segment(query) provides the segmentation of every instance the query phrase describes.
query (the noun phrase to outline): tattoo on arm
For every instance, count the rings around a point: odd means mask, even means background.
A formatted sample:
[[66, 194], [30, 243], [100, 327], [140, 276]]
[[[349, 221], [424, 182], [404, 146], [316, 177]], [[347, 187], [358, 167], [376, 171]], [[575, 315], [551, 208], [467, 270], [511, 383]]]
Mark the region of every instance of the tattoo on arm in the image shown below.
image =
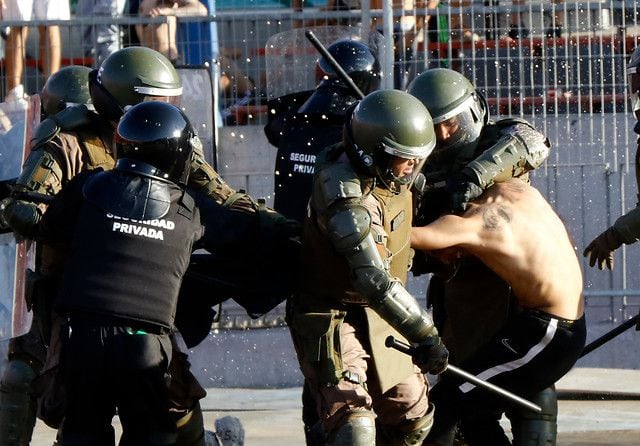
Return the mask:
[[482, 216], [483, 218], [483, 225], [486, 230], [500, 230], [504, 223], [510, 223], [512, 218], [511, 209], [507, 206], [500, 204], [491, 204], [484, 207]]

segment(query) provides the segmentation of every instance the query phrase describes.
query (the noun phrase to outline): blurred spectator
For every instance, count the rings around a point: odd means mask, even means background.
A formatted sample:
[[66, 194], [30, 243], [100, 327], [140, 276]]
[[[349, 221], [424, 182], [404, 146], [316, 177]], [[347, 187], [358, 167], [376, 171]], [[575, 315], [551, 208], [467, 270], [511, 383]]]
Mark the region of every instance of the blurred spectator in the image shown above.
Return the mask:
[[[513, 38], [511, 39], [525, 38], [529, 37], [530, 33], [530, 29], [524, 24], [524, 11], [516, 10], [518, 11], [512, 11], [509, 15], [509, 26], [508, 37]], [[525, 4], [525, 0], [512, 0], [512, 5], [517, 7]]]
[[138, 11], [139, 15], [152, 17], [163, 16], [167, 16], [167, 23], [157, 24], [136, 25], [136, 31], [141, 45], [149, 47], [163, 54], [175, 64], [178, 60], [179, 56], [176, 40], [177, 28], [177, 21], [176, 17], [193, 16], [206, 16], [208, 13], [206, 6], [198, 0], [140, 0]]
[[560, 5], [565, 2], [562, 0], [552, 0], [552, 4], [550, 9], [545, 10], [544, 16], [545, 24], [545, 36], [550, 37], [561, 37], [563, 30], [562, 26], [564, 21], [564, 7]]
[[[426, 68], [426, 61], [422, 58], [417, 58], [417, 44], [422, 41], [426, 49], [430, 40], [437, 44], [439, 29], [437, 17], [432, 21], [430, 16], [426, 13], [425, 9], [434, 9], [438, 7], [440, 0], [393, 0], [392, 6], [394, 11], [402, 10], [403, 14], [398, 18], [394, 17], [394, 51], [395, 55], [394, 74], [394, 88], [404, 90], [412, 79]], [[371, 10], [382, 9], [383, 5], [382, 0], [371, 0], [370, 4]], [[381, 24], [377, 24], [377, 29], [382, 30]], [[406, 13], [411, 10], [413, 14]], [[425, 50], [422, 54], [428, 54]]]
[[[93, 66], [98, 68], [106, 57], [121, 48], [121, 31], [119, 25], [112, 23], [90, 23], [82, 26], [82, 41], [85, 45], [85, 56], [93, 58]], [[126, 0], [77, 0], [76, 16], [83, 18], [93, 18], [98, 19], [107, 17], [117, 17], [122, 15], [124, 11]]]
[[[25, 49], [28, 32], [28, 26], [19, 26], [10, 28], [5, 48], [6, 96], [4, 100], [8, 102], [24, 98], [24, 89], [22, 82], [26, 53]], [[68, 20], [70, 16], [69, 0], [0, 0], [0, 16], [3, 20]], [[38, 27], [39, 37], [39, 56], [40, 68], [47, 79], [54, 72], [59, 71], [61, 60], [61, 40], [59, 26], [46, 26], [42, 25]]]

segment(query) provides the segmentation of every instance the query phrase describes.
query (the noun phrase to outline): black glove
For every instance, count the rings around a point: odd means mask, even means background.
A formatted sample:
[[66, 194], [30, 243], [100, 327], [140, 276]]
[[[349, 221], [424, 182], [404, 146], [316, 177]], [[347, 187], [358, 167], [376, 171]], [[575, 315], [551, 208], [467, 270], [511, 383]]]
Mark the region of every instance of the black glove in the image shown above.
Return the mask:
[[445, 371], [448, 365], [448, 360], [449, 352], [442, 342], [440, 336], [431, 336], [422, 343], [414, 347], [412, 354], [413, 362], [421, 369], [422, 373], [439, 374]]
[[463, 170], [459, 173], [453, 176], [446, 181], [446, 189], [449, 195], [449, 203], [451, 210], [455, 213], [460, 213], [466, 210], [468, 202], [478, 197], [483, 193], [483, 189], [475, 183], [474, 179]]
[[602, 270], [605, 265], [609, 270], [613, 270], [614, 261], [613, 252], [622, 245], [623, 242], [618, 232], [614, 227], [610, 227], [590, 242], [583, 252], [583, 257], [589, 257], [589, 264], [592, 268], [597, 263], [599, 269]]

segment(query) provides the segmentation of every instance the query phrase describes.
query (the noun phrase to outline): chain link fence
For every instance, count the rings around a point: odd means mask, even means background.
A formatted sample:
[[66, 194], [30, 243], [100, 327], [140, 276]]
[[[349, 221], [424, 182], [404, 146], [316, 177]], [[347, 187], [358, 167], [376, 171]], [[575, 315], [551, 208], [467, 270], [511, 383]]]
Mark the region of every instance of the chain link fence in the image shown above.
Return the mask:
[[[640, 36], [640, 19], [636, 1], [593, 0], [441, 1], [437, 8], [414, 7], [413, 2], [337, 1], [222, 0], [216, 4], [203, 0], [209, 11], [207, 16], [178, 17], [176, 40], [179, 55], [176, 63], [211, 68], [217, 91], [216, 109], [229, 133], [243, 134], [243, 127], [264, 125], [267, 116], [266, 41], [275, 34], [305, 26], [357, 26], [382, 32], [385, 43], [381, 51], [386, 88], [404, 88], [414, 75], [429, 67], [449, 67], [466, 75], [486, 97], [493, 116], [524, 116], [549, 136], [554, 148], [545, 167], [533, 175], [533, 181], [551, 201], [569, 227], [579, 254], [589, 241], [637, 202], [633, 162], [636, 145], [635, 124], [627, 99], [626, 63]], [[142, 17], [127, 13], [116, 17], [73, 17], [68, 21], [2, 22], [2, 42], [14, 26], [31, 26], [25, 59], [24, 84], [28, 93], [37, 93], [45, 82], [35, 26], [60, 25], [62, 37], [62, 64], [96, 65], [89, 41], [82, 38], [82, 27], [104, 24], [116, 25], [121, 46], [140, 44], [135, 28], [166, 24], [167, 17]], [[584, 264], [586, 302], [595, 320], [617, 322], [637, 313], [640, 302], [640, 260], [636, 247], [621, 248], [614, 272], [595, 271]], [[284, 325], [282, 306], [259, 321], [249, 320], [238, 306], [224, 303], [216, 328], [251, 328]], [[426, 279], [411, 279], [409, 286], [417, 297], [423, 297]], [[0, 97], [5, 98], [6, 60], [2, 58]], [[262, 175], [269, 176], [273, 165], [267, 165]], [[315, 73], [309, 72], [311, 86], [315, 83]], [[257, 143], [254, 138], [246, 140], [247, 145]]]

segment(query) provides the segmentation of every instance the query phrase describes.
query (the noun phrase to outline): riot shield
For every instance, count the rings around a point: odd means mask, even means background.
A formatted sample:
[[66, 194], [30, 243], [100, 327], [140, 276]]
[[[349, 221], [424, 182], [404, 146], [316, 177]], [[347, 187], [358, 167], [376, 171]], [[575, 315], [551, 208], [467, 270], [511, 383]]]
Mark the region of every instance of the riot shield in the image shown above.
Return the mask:
[[[17, 240], [11, 232], [0, 234], [0, 341], [24, 334], [30, 329], [32, 314], [27, 307], [26, 296], [26, 280], [27, 270], [35, 268], [35, 244], [29, 241]], [[39, 122], [40, 114], [40, 97], [36, 95], [23, 102], [0, 103], [0, 183], [13, 183], [20, 173], [29, 151], [29, 143], [32, 131]]]
[[215, 93], [211, 67], [205, 65], [203, 66], [181, 66], [176, 68], [182, 80], [183, 88], [183, 92], [181, 100], [181, 107], [197, 131], [202, 142], [206, 160], [210, 164], [217, 170], [217, 142], [216, 121], [217, 105], [215, 99]]
[[356, 40], [366, 43], [379, 58], [382, 53], [383, 38], [380, 33], [361, 26], [329, 26], [323, 27], [299, 28], [275, 34], [268, 39], [265, 46], [267, 97], [270, 100], [292, 94], [315, 89], [320, 80], [317, 76], [316, 65], [321, 56], [305, 35], [306, 31], [311, 30], [321, 43], [327, 47], [336, 41], [345, 39]]

